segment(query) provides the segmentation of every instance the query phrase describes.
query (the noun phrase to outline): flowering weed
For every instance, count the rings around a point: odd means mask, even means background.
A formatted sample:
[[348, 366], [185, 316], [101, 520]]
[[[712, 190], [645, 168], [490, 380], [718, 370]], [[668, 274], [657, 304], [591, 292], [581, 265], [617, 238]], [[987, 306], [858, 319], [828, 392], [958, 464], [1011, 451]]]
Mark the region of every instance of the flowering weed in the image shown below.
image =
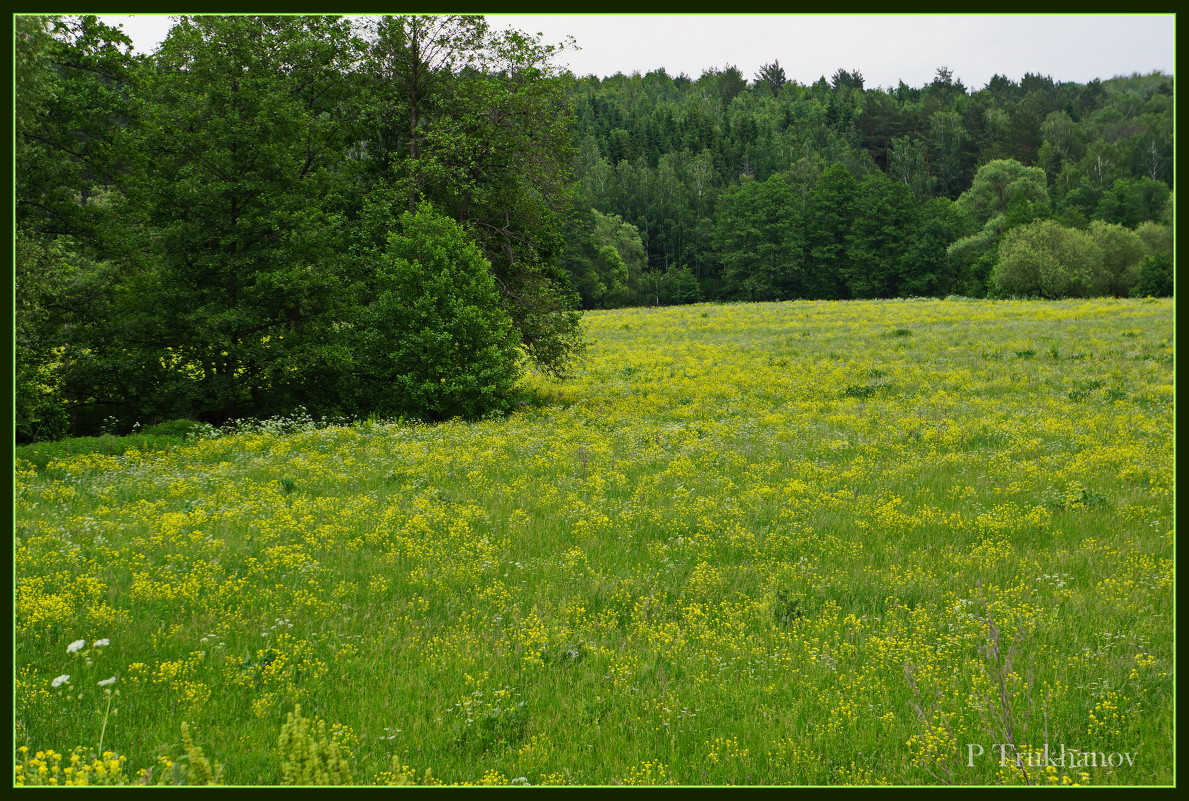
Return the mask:
[[[373, 420], [346, 426], [301, 416], [207, 433], [165, 449], [55, 455], [43, 465], [18, 460], [15, 475], [17, 781], [59, 783], [356, 781], [384, 784], [1171, 784], [1173, 773], [1173, 350], [1171, 301], [1096, 300], [1043, 303], [949, 299], [673, 307], [588, 313], [589, 358], [568, 380], [527, 379], [524, 407], [504, 418], [433, 425]], [[998, 759], [997, 744], [1030, 755], [1046, 746], [1139, 754], [1134, 762], [1048, 770]], [[191, 744], [169, 747], [183, 719], [223, 770]]]

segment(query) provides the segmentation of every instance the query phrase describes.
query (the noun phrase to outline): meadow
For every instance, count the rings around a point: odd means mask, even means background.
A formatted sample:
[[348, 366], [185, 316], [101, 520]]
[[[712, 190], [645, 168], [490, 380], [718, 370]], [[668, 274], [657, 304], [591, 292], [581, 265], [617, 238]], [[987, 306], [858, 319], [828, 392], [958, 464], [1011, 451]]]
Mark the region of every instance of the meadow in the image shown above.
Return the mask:
[[567, 381], [528, 378], [535, 400], [508, 417], [473, 423], [260, 426], [158, 450], [74, 454], [15, 465], [15, 780], [19, 783], [280, 783], [574, 785], [1171, 784], [1174, 779], [1173, 300], [988, 301], [952, 299], [682, 306], [586, 313], [587, 358]]

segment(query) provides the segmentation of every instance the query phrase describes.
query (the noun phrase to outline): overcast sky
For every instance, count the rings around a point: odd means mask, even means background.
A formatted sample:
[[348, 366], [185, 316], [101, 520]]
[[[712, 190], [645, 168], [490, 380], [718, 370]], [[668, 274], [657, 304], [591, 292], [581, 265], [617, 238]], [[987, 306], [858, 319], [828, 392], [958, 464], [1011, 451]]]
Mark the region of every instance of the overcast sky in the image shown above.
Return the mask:
[[[565, 53], [558, 61], [578, 75], [647, 72], [663, 67], [673, 77], [683, 72], [695, 79], [706, 69], [735, 65], [751, 80], [761, 65], [778, 59], [790, 79], [809, 84], [824, 75], [828, 78], [839, 68], [861, 71], [868, 88], [895, 86], [900, 81], [917, 88], [931, 81], [939, 67], [946, 66], [971, 90], [982, 88], [996, 72], [1017, 81], [1028, 71], [1079, 83], [1135, 73], [1174, 72], [1174, 15], [998, 15], [888, 15], [487, 15], [494, 28], [515, 27], [555, 43], [573, 35], [581, 51]], [[120, 23], [140, 52], [151, 52], [170, 28], [168, 16], [102, 16], [109, 24]]]

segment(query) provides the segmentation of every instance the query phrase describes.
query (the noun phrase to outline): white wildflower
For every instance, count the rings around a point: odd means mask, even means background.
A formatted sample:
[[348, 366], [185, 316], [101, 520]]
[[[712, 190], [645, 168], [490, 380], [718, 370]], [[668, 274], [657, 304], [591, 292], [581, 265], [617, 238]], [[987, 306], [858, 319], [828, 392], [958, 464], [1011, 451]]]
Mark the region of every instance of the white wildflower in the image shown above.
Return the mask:
[[52, 687], [56, 688], [69, 681], [70, 677], [71, 678], [69, 674], [64, 674], [55, 678], [52, 682]]
[[110, 640], [106, 638], [95, 641], [93, 644], [93, 647], [99, 647], [106, 646], [110, 645]]
[[71, 642], [67, 647], [67, 653], [72, 653], [76, 652], [80, 650], [84, 647], [86, 643], [85, 639], [81, 639]]
[[117, 677], [114, 676], [112, 677], [98, 682], [98, 686], [105, 687], [115, 683], [117, 681]]

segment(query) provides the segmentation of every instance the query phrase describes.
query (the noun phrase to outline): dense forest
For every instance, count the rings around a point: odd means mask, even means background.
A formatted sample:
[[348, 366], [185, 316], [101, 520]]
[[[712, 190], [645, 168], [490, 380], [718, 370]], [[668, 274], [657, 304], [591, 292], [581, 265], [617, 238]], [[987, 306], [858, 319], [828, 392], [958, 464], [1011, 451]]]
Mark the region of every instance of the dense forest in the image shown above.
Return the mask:
[[575, 107], [576, 173], [587, 206], [566, 261], [586, 307], [716, 300], [848, 299], [906, 296], [1065, 296], [1171, 294], [1173, 143], [1173, 79], [1162, 74], [1123, 77], [1081, 85], [1030, 74], [1018, 82], [997, 75], [982, 90], [970, 91], [945, 68], [925, 87], [865, 88], [861, 72], [842, 69], [807, 86], [789, 80], [777, 60], [749, 79], [733, 67], [706, 70], [697, 80], [664, 72], [578, 79], [571, 90]]
[[865, 88], [861, 72], [842, 69], [807, 86], [788, 79], [776, 60], [750, 79], [733, 67], [706, 70], [697, 80], [664, 72], [577, 78], [553, 65], [559, 48], [522, 33], [492, 31], [481, 17], [181, 17], [156, 53], [137, 56], [126, 36], [92, 17], [16, 17], [15, 182], [16, 437], [25, 442], [184, 417], [217, 423], [304, 408], [315, 414], [474, 418], [511, 407], [517, 377], [526, 366], [560, 374], [581, 350], [579, 309], [702, 301], [882, 298], [904, 296], [1062, 297], [1172, 294], [1173, 82], [1160, 73], [1072, 85], [1033, 74], [970, 91], [944, 67], [927, 87]]

